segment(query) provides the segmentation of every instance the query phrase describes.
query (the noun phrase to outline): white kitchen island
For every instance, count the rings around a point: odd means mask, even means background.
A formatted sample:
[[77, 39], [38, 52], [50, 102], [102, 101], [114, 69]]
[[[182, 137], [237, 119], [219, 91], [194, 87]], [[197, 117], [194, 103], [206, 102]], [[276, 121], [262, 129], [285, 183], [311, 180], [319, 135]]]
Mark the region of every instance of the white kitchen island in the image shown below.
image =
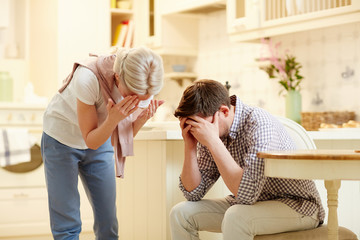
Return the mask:
[[[117, 212], [119, 224], [119, 238], [129, 240], [142, 240], [146, 239], [167, 240], [171, 240], [169, 229], [169, 214], [172, 207], [177, 203], [185, 200], [178, 186], [179, 182], [179, 177], [182, 167], [184, 155], [184, 146], [178, 122], [174, 123], [154, 123], [151, 127], [145, 126], [137, 135], [134, 142], [134, 151], [135, 155], [126, 159], [124, 179], [117, 179]], [[208, 198], [224, 196], [229, 194], [229, 192], [221, 180], [216, 183], [206, 196]], [[201, 232], [201, 239], [222, 239], [218, 234]]]

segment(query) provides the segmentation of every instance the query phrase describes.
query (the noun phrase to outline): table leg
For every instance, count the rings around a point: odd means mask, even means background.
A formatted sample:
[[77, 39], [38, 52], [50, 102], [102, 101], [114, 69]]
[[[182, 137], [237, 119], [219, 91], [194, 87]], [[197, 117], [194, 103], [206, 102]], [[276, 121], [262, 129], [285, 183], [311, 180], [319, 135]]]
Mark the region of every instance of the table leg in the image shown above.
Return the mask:
[[328, 239], [331, 240], [338, 240], [338, 217], [337, 213], [338, 201], [338, 191], [341, 185], [341, 181], [339, 180], [325, 180], [325, 186], [327, 190], [327, 201], [329, 213], [327, 226], [328, 228]]

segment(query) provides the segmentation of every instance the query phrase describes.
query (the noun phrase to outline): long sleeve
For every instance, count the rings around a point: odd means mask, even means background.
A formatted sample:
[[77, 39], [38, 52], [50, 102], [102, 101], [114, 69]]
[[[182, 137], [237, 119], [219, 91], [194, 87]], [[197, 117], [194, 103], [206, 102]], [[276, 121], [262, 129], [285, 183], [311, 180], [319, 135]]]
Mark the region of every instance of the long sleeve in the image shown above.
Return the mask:
[[212, 157], [210, 153], [207, 148], [199, 144], [198, 145], [198, 153], [197, 160], [199, 165], [199, 169], [201, 174], [201, 182], [198, 187], [190, 192], [187, 191], [182, 184], [181, 177], [179, 178], [180, 182], [179, 185], [180, 189], [183, 193], [186, 199], [190, 201], [198, 201], [202, 199], [208, 191], [219, 178], [220, 174]]
[[264, 174], [264, 159], [259, 158], [256, 156], [257, 152], [262, 151], [266, 151], [276, 149], [281, 143], [277, 133], [271, 125], [263, 125], [259, 127], [254, 127], [245, 137], [245, 141], [248, 145], [248, 150], [242, 157], [241, 166], [244, 170], [243, 176], [239, 187], [237, 196], [236, 201], [237, 203], [250, 205], [255, 203], [258, 199], [261, 193], [266, 182], [266, 178]]

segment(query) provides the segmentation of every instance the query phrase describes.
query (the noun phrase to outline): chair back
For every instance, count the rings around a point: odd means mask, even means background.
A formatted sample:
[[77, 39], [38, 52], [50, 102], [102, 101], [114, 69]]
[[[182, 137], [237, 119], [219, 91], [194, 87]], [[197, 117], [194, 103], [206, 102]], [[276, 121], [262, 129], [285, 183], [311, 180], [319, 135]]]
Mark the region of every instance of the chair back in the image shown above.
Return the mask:
[[291, 137], [295, 142], [297, 149], [316, 149], [316, 146], [313, 140], [302, 126], [296, 122], [290, 119], [284, 117], [278, 116], [277, 117], [277, 118], [283, 125]]

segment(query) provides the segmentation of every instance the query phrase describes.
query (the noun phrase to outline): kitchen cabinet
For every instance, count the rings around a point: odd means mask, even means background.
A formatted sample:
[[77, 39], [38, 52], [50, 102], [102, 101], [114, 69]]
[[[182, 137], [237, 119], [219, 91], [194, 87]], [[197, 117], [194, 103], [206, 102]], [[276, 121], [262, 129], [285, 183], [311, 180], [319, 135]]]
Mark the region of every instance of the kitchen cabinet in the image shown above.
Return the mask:
[[9, 24], [9, 13], [10, 7], [9, 9], [10, 3], [10, 1], [8, 0], [0, 0], [0, 29], [5, 28], [7, 28]]
[[[56, 92], [71, 69], [74, 61], [85, 58], [91, 52], [95, 53], [105, 51], [109, 49], [110, 33], [109, 5], [107, 1], [89, 0], [83, 0], [75, 1], [68, 0], [54, 1], [32, 0], [11, 0], [9, 7], [9, 26], [5, 30], [6, 51], [3, 59], [0, 59], [1, 63], [1, 71], [9, 71], [11, 76], [14, 76], [14, 86], [17, 86], [14, 95], [19, 97], [16, 101], [21, 103], [25, 85], [28, 81], [33, 84], [35, 94], [49, 98]], [[20, 77], [19, 72], [24, 72], [26, 77]]]
[[[47, 240], [51, 237], [50, 223], [48, 211], [48, 204], [43, 165], [30, 173], [12, 173], [0, 168], [0, 177], [2, 181], [9, 181], [14, 178], [19, 179], [27, 179], [27, 184], [19, 184], [14, 187], [2, 186], [0, 188], [0, 209], [1, 213], [0, 222], [0, 239], [8, 239], [10, 238], [15, 240], [25, 238], [32, 236], [47, 236]], [[93, 226], [93, 218], [91, 206], [88, 202], [85, 191], [83, 188], [81, 183], [79, 183], [80, 189], [82, 225], [82, 230], [84, 234], [92, 232]], [[35, 182], [43, 182], [39, 185], [35, 184]], [[37, 177], [34, 179], [30, 178], [32, 177]]]
[[28, 50], [28, 43], [29, 35], [26, 27], [28, 26], [29, 18], [28, 10], [29, 4], [28, 0], [1, 0], [0, 3], [0, 59], [25, 59], [28, 55], [27, 48]]
[[[134, 143], [134, 156], [126, 158], [125, 173], [124, 179], [117, 179], [117, 213], [119, 224], [119, 239], [136, 240], [151, 239], [164, 240], [171, 239], [169, 227], [169, 214], [172, 207], [177, 203], [185, 200], [178, 186], [179, 182], [179, 176], [182, 168], [184, 156], [184, 144], [181, 136], [181, 132], [178, 128], [178, 121], [171, 124], [162, 121], [158, 127], [152, 128], [150, 123], [146, 128], [148, 130], [141, 130], [136, 137]], [[209, 198], [228, 195], [229, 193], [222, 180], [220, 179], [207, 194], [205, 198]], [[212, 233], [201, 232], [201, 239], [221, 239], [221, 235]], [[163, 129], [169, 126], [169, 129]]]
[[231, 41], [257, 41], [262, 38], [270, 37], [278, 35], [327, 27], [356, 22], [360, 22], [360, 2], [348, 0], [285, 0], [227, 0], [227, 30]]
[[[55, 91], [53, 82], [49, 81], [49, 76], [56, 74], [48, 74], [52, 70], [55, 63], [49, 56], [54, 56], [53, 53], [55, 49], [51, 43], [54, 43], [54, 26], [56, 23], [52, 20], [57, 14], [53, 7], [51, 7], [53, 1], [47, 1], [43, 2], [38, 0], [13, 0], [9, 2], [7, 14], [8, 14], [8, 27], [3, 30], [3, 37], [4, 44], [3, 48], [4, 54], [0, 57], [1, 67], [0, 71], [8, 71], [13, 80], [13, 85], [17, 86], [14, 90], [14, 101], [19, 102], [23, 101], [24, 91], [25, 84], [32, 80], [31, 74], [37, 82], [33, 84], [38, 88], [37, 81], [41, 86], [45, 86], [44, 91], [51, 91], [52, 88]], [[41, 58], [47, 58], [46, 68], [43, 67]], [[42, 74], [35, 73], [36, 69], [43, 68]], [[46, 38], [43, 37], [43, 32], [46, 32]], [[42, 65], [36, 68], [35, 64]], [[42, 82], [42, 78], [45, 78], [44, 83]], [[42, 10], [47, 8], [47, 12]]]
[[226, 7], [226, 0], [189, 0], [175, 1], [171, 0], [166, 2], [168, 5], [164, 9], [163, 14], [175, 14], [179, 13], [184, 14], [206, 14], [210, 12], [220, 10], [224, 10]]
[[120, 34], [121, 33], [117, 31], [117, 29], [123, 22], [127, 22], [133, 18], [133, 10], [131, 9], [126, 9], [112, 8], [110, 9], [111, 21], [111, 46], [115, 46], [116, 45], [116, 41], [114, 40], [119, 36], [116, 36]]
[[[31, 162], [25, 167], [26, 162], [16, 165], [12, 165], [0, 168], [0, 239], [31, 239], [31, 236], [38, 236], [33, 239], [42, 239], [41, 235], [46, 239], [51, 238], [49, 214], [48, 213], [48, 202], [43, 163], [41, 158], [40, 147], [42, 128], [43, 113], [45, 109], [44, 105], [17, 103], [0, 103], [0, 129], [11, 128], [27, 128], [31, 138], [35, 145], [31, 150]], [[92, 232], [93, 224], [93, 218], [92, 209], [90, 205], [79, 178], [79, 189], [81, 201], [82, 231], [86, 233]]]
[[168, 3], [163, 0], [147, 0], [144, 6], [137, 11], [134, 17], [140, 28], [136, 30], [136, 41], [138, 45], [145, 45], [162, 55], [197, 56], [198, 34], [198, 16], [186, 16], [177, 14], [165, 15], [163, 13]]

